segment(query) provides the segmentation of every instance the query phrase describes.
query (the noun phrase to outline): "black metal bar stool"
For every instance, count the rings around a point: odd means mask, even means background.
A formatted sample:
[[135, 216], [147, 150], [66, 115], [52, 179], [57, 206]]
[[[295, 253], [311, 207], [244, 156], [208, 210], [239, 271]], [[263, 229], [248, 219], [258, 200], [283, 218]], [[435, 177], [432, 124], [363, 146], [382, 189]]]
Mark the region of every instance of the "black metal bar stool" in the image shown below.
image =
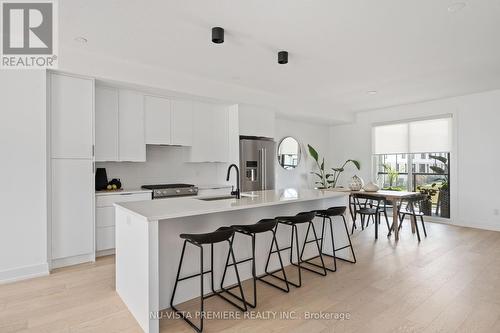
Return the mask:
[[[237, 279], [237, 284], [240, 290], [243, 307], [237, 304], [224, 296], [221, 291], [216, 291], [214, 287], [214, 274], [213, 270], [214, 256], [214, 244], [227, 241], [229, 245], [229, 253], [234, 263], [235, 259], [232, 247], [232, 238], [234, 234], [234, 229], [230, 227], [222, 227], [213, 232], [201, 234], [181, 234], [180, 237], [185, 240], [183, 246], [177, 274], [175, 283], [170, 302], [171, 308], [178, 314], [191, 326], [198, 332], [202, 332], [203, 328], [204, 310], [204, 300], [210, 297], [217, 295], [232, 305], [243, 311], [247, 311], [247, 308], [239, 275], [236, 264], [234, 267]], [[200, 276], [200, 296], [201, 300], [200, 311], [200, 327], [196, 326], [183, 312], [178, 310], [174, 305], [174, 299], [178, 284], [178, 282], [197, 277]], [[180, 275], [186, 246], [188, 242], [200, 249], [200, 273], [195, 274], [180, 278]], [[210, 269], [204, 272], [203, 255], [203, 245], [210, 245]], [[211, 288], [212, 294], [204, 296], [204, 275], [209, 273], [211, 274]]]
[[[337, 268], [337, 264], [336, 261], [337, 259], [351, 263], [356, 263], [356, 257], [353, 248], [348, 229], [346, 220], [344, 216], [347, 207], [343, 206], [336, 207], [331, 207], [325, 210], [318, 210], [314, 211], [317, 217], [323, 218], [322, 225], [321, 238], [319, 238], [321, 246], [321, 251], [322, 255], [333, 258], [333, 269], [326, 267], [326, 269], [332, 272], [335, 272]], [[332, 218], [338, 216], [342, 217], [346, 233], [350, 245], [343, 246], [339, 248], [335, 247], [333, 227], [333, 222]], [[325, 236], [325, 227], [327, 218], [329, 222], [330, 235], [332, 244], [332, 254], [325, 253], [323, 249], [324, 240]], [[350, 248], [353, 258], [353, 260], [344, 259], [336, 256], [336, 252], [347, 248]], [[302, 249], [301, 256], [302, 256], [305, 246], [305, 242]], [[315, 240], [311, 240], [310, 242]], [[315, 265], [319, 267], [319, 265]]]
[[[285, 292], [289, 292], [290, 289], [284, 268], [282, 258], [279, 250], [277, 253], [281, 269], [275, 272], [281, 271], [282, 272], [286, 287], [282, 287], [268, 281], [264, 280], [264, 277], [269, 276], [276, 278], [276, 277], [266, 272], [257, 277], [256, 270], [255, 245], [256, 235], [259, 233], [272, 232], [271, 248], [270, 251], [272, 251], [274, 246], [279, 249], [276, 238], [275, 229], [277, 222], [275, 219], [263, 219], [255, 224], [249, 225], [233, 225], [232, 228], [238, 233], [251, 237], [252, 255], [251, 257], [237, 261], [233, 263], [229, 263], [230, 255], [228, 254], [224, 271], [221, 282], [221, 289], [225, 291], [241, 301], [245, 302], [245, 300], [230, 291], [232, 289], [238, 287], [238, 284], [229, 288], [224, 288], [223, 285], [228, 267], [252, 261], [253, 291], [253, 303], [246, 300], [246, 304], [254, 309], [257, 305], [257, 287], [256, 282], [258, 280]], [[235, 235], [233, 235], [231, 242], [233, 242]]]
[[[269, 251], [268, 261], [266, 265], [266, 273], [268, 270], [268, 264], [272, 254], [281, 251], [290, 250], [290, 264], [296, 266], [298, 271], [298, 283], [295, 283], [288, 280], [288, 283], [296, 287], [301, 287], [302, 281], [301, 271], [304, 269], [323, 276], [327, 276], [327, 271], [323, 259], [319, 242], [313, 222], [312, 222], [315, 216], [315, 212], [303, 212], [293, 216], [285, 216], [275, 217], [278, 222], [276, 226], [276, 230], [280, 224], [290, 226], [292, 230], [291, 237], [290, 246], [275, 250]], [[318, 252], [318, 256], [307, 259], [302, 259], [300, 252], [300, 247], [298, 239], [298, 235], [297, 224], [308, 223], [308, 226], [305, 238], [305, 242], [310, 243], [308, 241], [309, 231], [312, 230], [314, 238], [313, 240], [316, 244]], [[304, 266], [301, 264], [308, 264], [322, 268], [322, 272]], [[309, 262], [313, 259], [318, 257], [321, 259], [322, 266]], [[293, 262], [294, 243], [297, 256], [297, 263]], [[285, 281], [284, 279], [275, 275], [275, 272], [269, 272], [269, 274], [280, 280]]]

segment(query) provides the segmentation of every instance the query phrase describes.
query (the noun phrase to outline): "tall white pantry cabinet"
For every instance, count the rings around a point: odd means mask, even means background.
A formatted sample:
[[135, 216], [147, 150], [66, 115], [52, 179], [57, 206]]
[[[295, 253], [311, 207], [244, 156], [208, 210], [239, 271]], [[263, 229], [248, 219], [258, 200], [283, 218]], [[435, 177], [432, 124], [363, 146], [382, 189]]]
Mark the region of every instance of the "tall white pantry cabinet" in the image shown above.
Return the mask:
[[95, 198], [94, 179], [94, 80], [89, 78], [49, 72], [48, 77], [48, 107], [49, 149], [49, 225], [51, 268], [55, 268], [95, 260], [94, 223]]

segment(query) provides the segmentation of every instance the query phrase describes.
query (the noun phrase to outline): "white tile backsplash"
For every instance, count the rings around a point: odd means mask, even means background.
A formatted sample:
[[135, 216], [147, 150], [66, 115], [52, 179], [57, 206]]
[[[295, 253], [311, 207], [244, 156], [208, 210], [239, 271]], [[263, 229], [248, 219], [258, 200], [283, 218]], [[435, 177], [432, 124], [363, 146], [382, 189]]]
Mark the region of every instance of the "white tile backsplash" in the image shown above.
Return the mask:
[[116, 178], [120, 178], [124, 188], [138, 188], [142, 185], [147, 184], [175, 183], [208, 184], [226, 184], [224, 177], [228, 164], [224, 163], [195, 163], [187, 162], [189, 159], [189, 147], [168, 146], [162, 146], [148, 145], [146, 150], [147, 158], [147, 162], [102, 162], [96, 163], [96, 167], [102, 167], [106, 168], [108, 179]]

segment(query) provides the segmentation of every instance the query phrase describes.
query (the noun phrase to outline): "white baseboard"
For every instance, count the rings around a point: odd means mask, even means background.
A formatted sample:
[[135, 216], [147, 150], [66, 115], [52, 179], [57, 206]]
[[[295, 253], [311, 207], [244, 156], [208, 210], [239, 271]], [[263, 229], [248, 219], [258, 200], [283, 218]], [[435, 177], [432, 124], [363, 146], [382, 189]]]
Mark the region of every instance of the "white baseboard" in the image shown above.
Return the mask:
[[88, 254], [70, 257], [58, 259], [53, 259], [51, 263], [51, 269], [59, 268], [69, 266], [95, 261], [95, 253], [90, 253], [92, 254]]
[[479, 229], [487, 230], [492, 231], [500, 231], [500, 226], [496, 225], [482, 224], [478, 224], [472, 225], [459, 222], [457, 223], [449, 223], [450, 225], [454, 225], [456, 226], [472, 228]]
[[[461, 222], [455, 222], [454, 220], [446, 218], [434, 217], [425, 217], [425, 222], [437, 223], [442, 224], [453, 226], [463, 227], [470, 228], [486, 230], [493, 231], [500, 231], [500, 225], [495, 225], [485, 224], [481, 223], [473, 225]], [[409, 220], [409, 217], [406, 217], [405, 220]]]
[[96, 258], [99, 257], [107, 256], [109, 255], [113, 255], [115, 254], [115, 250], [114, 248], [112, 249], [97, 251], [96, 254]]
[[49, 275], [48, 263], [42, 263], [42, 264], [20, 267], [8, 270], [0, 271], [0, 284], [10, 283], [23, 280], [43, 276]]

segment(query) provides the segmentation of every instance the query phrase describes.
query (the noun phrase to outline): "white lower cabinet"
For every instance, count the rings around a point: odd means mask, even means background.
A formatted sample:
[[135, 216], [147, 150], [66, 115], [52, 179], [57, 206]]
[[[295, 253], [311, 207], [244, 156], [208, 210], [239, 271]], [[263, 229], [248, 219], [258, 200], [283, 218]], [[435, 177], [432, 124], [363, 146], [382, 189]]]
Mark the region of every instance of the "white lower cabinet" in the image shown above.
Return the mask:
[[94, 183], [93, 164], [91, 160], [69, 159], [52, 159], [51, 194], [51, 240], [52, 246], [51, 257], [53, 261], [61, 260], [60, 264], [52, 262], [55, 267], [87, 261], [86, 255], [92, 257], [94, 252]]
[[109, 227], [100, 227], [96, 229], [96, 248], [97, 254], [95, 255], [99, 256], [99, 252], [102, 251], [110, 250], [115, 248], [115, 229], [114, 225]]
[[95, 223], [96, 237], [96, 256], [110, 254], [115, 247], [115, 208], [113, 203], [151, 200], [152, 196], [150, 192], [141, 192], [139, 193], [120, 193], [100, 195], [96, 195], [96, 219]]

